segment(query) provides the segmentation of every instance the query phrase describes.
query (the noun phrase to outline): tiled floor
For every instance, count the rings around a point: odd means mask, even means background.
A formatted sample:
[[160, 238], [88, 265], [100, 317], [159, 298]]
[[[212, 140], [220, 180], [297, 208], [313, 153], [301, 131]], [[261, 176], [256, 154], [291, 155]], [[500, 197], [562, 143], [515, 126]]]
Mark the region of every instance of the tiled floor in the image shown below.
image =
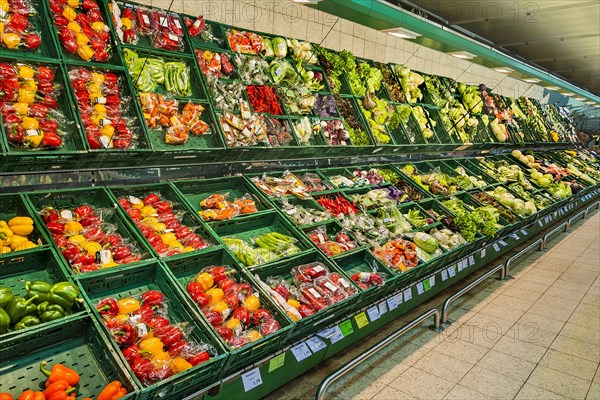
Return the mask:
[[[433, 333], [423, 326], [412, 331], [331, 386], [326, 399], [372, 399], [376, 400], [417, 399], [600, 399], [600, 214], [596, 214], [575, 224], [572, 232], [559, 235], [549, 244], [547, 252], [533, 252], [512, 268], [510, 273], [515, 279], [502, 282], [490, 279], [457, 301], [449, 312], [454, 322], [443, 334]], [[318, 385], [328, 375], [386, 336], [431, 307], [438, 307], [450, 293], [442, 293], [434, 299], [377, 332], [362, 343], [335, 356], [269, 395], [266, 399], [313, 399]]]

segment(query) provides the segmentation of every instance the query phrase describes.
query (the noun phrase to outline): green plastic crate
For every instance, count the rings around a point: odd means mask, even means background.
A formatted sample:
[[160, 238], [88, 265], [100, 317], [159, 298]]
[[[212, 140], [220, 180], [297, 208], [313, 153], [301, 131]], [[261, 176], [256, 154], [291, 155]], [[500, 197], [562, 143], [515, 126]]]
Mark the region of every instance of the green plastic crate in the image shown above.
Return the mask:
[[50, 25], [46, 22], [48, 19], [46, 7], [46, 2], [39, 0], [30, 0], [28, 4], [36, 10], [37, 15], [32, 15], [28, 17], [30, 24], [33, 28], [31, 30], [39, 33], [41, 40], [40, 46], [34, 50], [30, 50], [26, 48], [17, 47], [14, 49], [9, 49], [4, 46], [0, 47], [0, 55], [13, 55], [22, 60], [29, 60], [36, 61], [46, 59], [52, 59], [56, 60], [60, 58], [54, 33], [50, 30]]
[[[47, 206], [53, 207], [58, 209], [63, 208], [72, 208], [84, 204], [90, 205], [96, 209], [100, 208], [109, 209], [116, 209], [117, 207], [113, 199], [105, 188], [92, 188], [88, 189], [76, 189], [31, 193], [27, 194], [28, 201], [30, 202], [35, 210], [40, 210]], [[104, 219], [104, 222], [116, 225], [118, 233], [125, 239], [127, 239], [138, 248], [143, 255], [147, 255], [150, 259], [151, 250], [145, 245], [145, 240], [141, 237], [127, 224], [124, 216], [120, 214], [119, 210], [115, 210], [115, 212]], [[44, 227], [44, 231], [50, 238], [51, 236], [39, 214], [36, 221]], [[120, 270], [134, 264], [127, 264], [117, 267], [112, 267]], [[76, 276], [86, 275], [91, 273], [87, 273]], [[97, 272], [91, 272], [92, 275]], [[63, 259], [67, 263], [63, 256]]]
[[[165, 297], [168, 308], [168, 319], [172, 324], [181, 323], [187, 323], [193, 330], [185, 337], [190, 341], [198, 343], [202, 342], [213, 346], [216, 352], [209, 361], [200, 364], [188, 370], [146, 387], [134, 375], [133, 379], [137, 386], [144, 389], [138, 394], [138, 399], [155, 399], [161, 397], [172, 399], [183, 398], [216, 382], [219, 378], [226, 361], [227, 355], [217, 339], [203, 322], [197, 318], [189, 308], [172, 278], [160, 263], [156, 262], [149, 265], [138, 266], [125, 271], [107, 271], [92, 277], [79, 280], [79, 284], [85, 299], [92, 308], [103, 298], [110, 297], [117, 299], [139, 295], [148, 290], [160, 290]], [[126, 366], [127, 363], [118, 346], [112, 339], [108, 338], [114, 352], [118, 353], [120, 361]], [[106, 327], [102, 326], [103, 335], [111, 335]], [[133, 373], [128, 365], [125, 370], [132, 376]], [[98, 313], [93, 312], [100, 323], [101, 319]]]
[[[174, 182], [174, 186], [192, 210], [197, 213], [204, 209], [200, 206], [200, 202], [213, 194], [228, 194], [228, 201], [232, 201], [235, 199], [248, 195], [254, 200], [259, 213], [263, 213], [273, 208], [267, 199], [266, 196], [243, 176], [231, 176], [202, 180], [185, 180]], [[234, 219], [238, 219], [257, 214], [253, 214], [239, 215]]]
[[[282, 327], [278, 331], [238, 349], [229, 348], [207, 321], [206, 326], [211, 326], [211, 333], [220, 339], [224, 347], [228, 350], [229, 357], [222, 373], [225, 376], [249, 366], [254, 362], [259, 361], [280, 349], [282, 344], [286, 342], [291, 330], [291, 322], [284, 312], [279, 309], [271, 298], [256, 284], [250, 281], [261, 302], [261, 307], [270, 311]], [[182, 259], [174, 260], [167, 260], [165, 264], [174, 276], [182, 292], [186, 293], [185, 297], [189, 305], [194, 311], [198, 319], [205, 319], [202, 312], [187, 293], [186, 289], [187, 285], [203, 268], [216, 265], [230, 266], [236, 270], [232, 278], [239, 282], [249, 280], [237, 270], [233, 256], [224, 248]]]
[[293, 279], [291, 268], [301, 265], [317, 262], [321, 263], [327, 267], [330, 272], [335, 272], [346, 278], [349, 284], [356, 290], [356, 294], [340, 302], [334, 304], [312, 315], [294, 322], [292, 330], [287, 345], [306, 338], [322, 329], [332, 322], [344, 317], [360, 306], [360, 291], [332, 261], [315, 251], [310, 253], [298, 256], [286, 261], [279, 262], [269, 266], [264, 266], [253, 269], [247, 273], [254, 281], [258, 279], [266, 283], [266, 278], [280, 276], [292, 285]]
[[44, 390], [47, 377], [39, 371], [39, 364], [44, 361], [48, 363], [47, 368], [55, 364], [60, 363], [77, 371], [81, 377], [77, 392], [78, 397], [96, 397], [106, 385], [115, 380], [120, 381], [129, 393], [124, 399], [130, 400], [136, 398], [138, 388], [133, 382], [131, 376], [124, 368], [115, 351], [101, 332], [97, 322], [87, 315], [81, 315], [62, 324], [48, 325], [29, 333], [13, 337], [0, 343], [0, 349], [3, 355], [0, 364], [2, 375], [0, 382], [0, 391], [9, 392], [15, 397], [27, 389]]
[[[282, 257], [272, 262], [278, 262], [282, 260], [289, 259], [314, 248], [310, 240], [300, 233], [293, 224], [292, 224], [277, 211], [249, 216], [242, 220], [220, 221], [211, 225], [214, 230], [221, 238], [228, 237], [234, 237], [249, 242], [258, 236], [272, 232], [276, 232], [293, 237], [298, 241], [294, 244], [302, 251], [291, 256]], [[271, 264], [270, 262], [261, 265]]]
[[[59, 282], [70, 281], [67, 270], [58, 259], [58, 256], [53, 249], [46, 248], [27, 253], [17, 257], [0, 259], [0, 286], [6, 286], [11, 288], [14, 296], [26, 297], [27, 292], [25, 286], [27, 282], [39, 281], [43, 281], [54, 284]], [[68, 319], [85, 313], [86, 309], [86, 305], [75, 302], [68, 316], [60, 319], [51, 321], [23, 330], [16, 331], [10, 330], [7, 333], [0, 335], [0, 342], [5, 342], [7, 338], [27, 332], [48, 325], [62, 324]]]
[[[53, 170], [74, 168], [78, 165], [73, 160], [85, 149], [82, 136], [79, 131], [77, 124], [69, 122], [76, 121], [73, 111], [72, 99], [67, 88], [68, 78], [62, 65], [56, 61], [42, 61], [38, 62], [26, 61], [29, 65], [47, 67], [55, 69], [54, 83], [60, 85], [61, 89], [57, 99], [59, 105], [58, 109], [64, 116], [67, 122], [60, 127], [65, 133], [62, 146], [54, 149], [44, 148], [29, 150], [12, 145], [8, 140], [7, 133], [3, 123], [0, 129], [2, 136], [1, 140], [7, 150], [7, 158], [3, 167], [3, 171], [34, 170], [47, 167]], [[23, 61], [16, 58], [7, 58], [1, 57], [0, 61], [15, 65]]]
[[[360, 251], [368, 246], [359, 243], [351, 232], [344, 229], [339, 222], [334, 220], [335, 221], [326, 222], [319, 225], [315, 225], [307, 228], [302, 229], [303, 233], [308, 237], [312, 231], [323, 229], [327, 235], [331, 239], [329, 240], [334, 240], [336, 235], [341, 232], [346, 233], [349, 237], [356, 245], [354, 249], [343, 252], [336, 255], [331, 256], [327, 256], [324, 251], [319, 248], [319, 251], [322, 252], [325, 257], [329, 257], [333, 259], [336, 259], [342, 256]], [[318, 247], [316, 243], [314, 245]]]
[[[218, 244], [218, 240], [214, 232], [208, 227], [195, 215], [187, 208], [185, 202], [180, 198], [178, 193], [170, 183], [157, 183], [157, 184], [125, 186], [108, 188], [118, 202], [118, 198], [132, 196], [142, 199], [150, 193], [156, 193], [168, 201], [172, 203], [173, 210], [176, 215], [183, 213], [181, 223], [190, 228], [197, 228], [194, 232], [210, 243], [210, 246], [196, 251], [182, 254], [189, 255], [199, 252], [205, 251], [211, 247]], [[140, 237], [144, 236], [133, 220], [127, 214], [124, 208], [119, 203], [119, 207], [127, 219], [130, 226], [137, 232]], [[148, 242], [147, 245], [152, 251], [155, 257], [160, 257]]]
[[[213, 41], [205, 41], [201, 39], [200, 35], [193, 37], [190, 35], [188, 27], [184, 27], [185, 33], [189, 40], [189, 41], [194, 48], [198, 47], [202, 48], [213, 49], [217, 51], [229, 50], [223, 27], [220, 23], [213, 21], [205, 20], [206, 26], [210, 26], [213, 31], [213, 35], [217, 39]], [[185, 14], [180, 14], [183, 18], [187, 17], [195, 21], [198, 16], [194, 16]]]
[[[313, 199], [301, 199], [297, 197], [293, 196], [288, 196], [283, 198], [275, 198], [272, 202], [281, 212], [288, 219], [299, 228], [303, 230], [309, 228], [319, 226], [335, 220], [333, 216], [325, 211], [323, 207]], [[294, 214], [291, 214], [293, 210], [289, 211], [285, 209], [283, 201], [285, 201], [289, 204], [295, 206], [301, 206], [306, 209], [310, 209], [327, 213], [329, 217], [327, 220], [310, 224], [301, 224], [293, 218]]]
[[[7, 223], [13, 218], [18, 216], [23, 217], [29, 217], [33, 219], [34, 223], [34, 231], [28, 236], [32, 242], [45, 247], [50, 243], [48, 238], [41, 227], [42, 225], [36, 220], [35, 213], [28, 205], [22, 194], [6, 194], [4, 195], [0, 195], [0, 221], [4, 221]], [[0, 259], [9, 258], [29, 253], [36, 249], [29, 249], [27, 250], [21, 250], [4, 254], [0, 254]]]

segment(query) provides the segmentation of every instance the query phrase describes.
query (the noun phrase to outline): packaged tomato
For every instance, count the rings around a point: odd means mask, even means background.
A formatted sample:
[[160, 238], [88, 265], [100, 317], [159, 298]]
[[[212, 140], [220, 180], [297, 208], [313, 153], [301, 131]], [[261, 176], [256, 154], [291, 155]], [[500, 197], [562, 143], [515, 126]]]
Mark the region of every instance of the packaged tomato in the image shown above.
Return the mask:
[[320, 311], [325, 308], [333, 304], [333, 301], [320, 288], [315, 285], [311, 283], [305, 283], [300, 285], [300, 294], [302, 301], [306, 303], [311, 306], [314, 311]]
[[297, 283], [310, 282], [319, 277], [326, 276], [330, 272], [326, 266], [320, 262], [311, 263], [297, 266], [292, 269], [292, 274], [294, 277], [294, 279]]
[[328, 275], [329, 279], [337, 285], [344, 290], [344, 291], [348, 296], [348, 297], [352, 296], [357, 293], [356, 289], [353, 286], [347, 279], [334, 272]]
[[319, 288], [335, 303], [339, 302], [347, 298], [347, 295], [343, 289], [332, 281], [332, 280], [327, 277], [320, 277], [314, 280], [314, 285]]

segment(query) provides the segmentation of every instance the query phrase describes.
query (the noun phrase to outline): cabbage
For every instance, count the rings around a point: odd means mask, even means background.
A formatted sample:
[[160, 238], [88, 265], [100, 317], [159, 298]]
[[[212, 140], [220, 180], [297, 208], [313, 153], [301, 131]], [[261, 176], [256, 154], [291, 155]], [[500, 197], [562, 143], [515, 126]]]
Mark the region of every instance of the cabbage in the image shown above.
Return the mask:
[[264, 49], [265, 51], [264, 55], [268, 57], [273, 57], [274, 55], [272, 47], [271, 40], [267, 38], [263, 38], [264, 45]]
[[417, 232], [414, 236], [413, 240], [415, 244], [421, 248], [428, 253], [434, 253], [438, 248], [439, 244], [437, 240], [432, 236], [426, 233], [421, 232]]
[[271, 46], [273, 50], [274, 56], [282, 58], [286, 56], [287, 54], [288, 48], [286, 39], [279, 37], [272, 39], [271, 44]]

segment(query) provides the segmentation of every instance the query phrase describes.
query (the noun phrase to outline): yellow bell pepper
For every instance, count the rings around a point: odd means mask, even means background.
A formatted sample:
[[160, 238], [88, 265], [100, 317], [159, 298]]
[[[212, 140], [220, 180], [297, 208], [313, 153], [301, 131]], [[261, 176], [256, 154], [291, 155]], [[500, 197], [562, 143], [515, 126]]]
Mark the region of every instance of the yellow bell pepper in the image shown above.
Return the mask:
[[38, 87], [36, 83], [33, 79], [25, 79], [27, 80], [23, 80], [20, 84], [20, 89], [31, 91], [35, 93], [36, 92], [37, 92]]
[[190, 246], [187, 246], [182, 249], [182, 250], [184, 253], [196, 251], [195, 250], [194, 248]]
[[154, 207], [150, 206], [144, 206], [141, 210], [141, 215], [145, 217], [146, 216], [153, 216], [157, 215], [157, 211]]
[[101, 104], [95, 104], [94, 106], [94, 110], [96, 113], [105, 117], [107, 113], [107, 111], [105, 105]]
[[34, 78], [35, 74], [35, 70], [32, 68], [28, 66], [24, 65], [20, 65], [18, 69], [18, 74], [21, 79], [30, 79]]
[[104, 125], [101, 131], [101, 132], [103, 136], [107, 136], [110, 139], [112, 139], [113, 135], [114, 135], [115, 129], [113, 126], [109, 125]]
[[79, 0], [67, 0], [67, 5], [75, 9], [79, 7]]
[[77, 17], [77, 12], [71, 7], [67, 5], [63, 8], [63, 12], [62, 14], [67, 20], [72, 21]]
[[26, 236], [32, 233], [33, 229], [33, 225], [25, 224], [22, 224], [18, 225], [12, 225], [9, 227], [11, 231], [15, 234]]
[[10, 246], [13, 251], [16, 251], [14, 250], [20, 247], [20, 246], [28, 241], [28, 238], [20, 235], [13, 234], [12, 239], [12, 241], [9, 246]]
[[139, 351], [146, 352], [153, 356], [163, 352], [163, 344], [160, 339], [156, 337], [146, 339], [142, 340], [139, 345]]
[[257, 310], [260, 306], [260, 301], [257, 296], [252, 295], [248, 297], [247, 297], [245, 301], [244, 302], [245, 307], [250, 311], [252, 312]]
[[160, 368], [167, 368], [169, 367], [171, 362], [172, 362], [172, 358], [168, 352], [166, 352], [162, 351], [152, 357], [151, 361], [154, 366]]
[[299, 309], [300, 305], [300, 302], [294, 299], [288, 299], [287, 302], [287, 304], [296, 309]]
[[122, 299], [120, 299], [117, 303], [119, 307], [119, 313], [124, 314], [129, 314], [136, 311], [140, 308], [140, 302], [137, 300], [133, 298], [129, 297]]
[[22, 225], [33, 225], [33, 219], [29, 217], [15, 217], [11, 219], [10, 219], [8, 223], [8, 226]]
[[111, 261], [107, 263], [102, 265], [102, 268], [109, 268], [119, 266], [119, 264], [113, 261]]
[[16, 251], [19, 250], [25, 250], [37, 247], [38, 246], [34, 243], [28, 240], [18, 246], [15, 246], [14, 250]]
[[82, 33], [78, 33], [77, 35], [76, 33], [76, 41], [79, 47], [80, 46], [87, 45], [89, 42], [89, 37], [86, 35]]
[[123, 323], [127, 323], [129, 320], [129, 316], [125, 314], [119, 314], [114, 318], [119, 322]]
[[23, 117], [21, 123], [21, 127], [26, 130], [35, 130], [39, 129], [39, 123], [35, 118], [27, 117]]
[[91, 80], [91, 82], [98, 84], [100, 86], [102, 86], [104, 82], [105, 78], [104, 74], [96, 72], [93, 72]]
[[28, 104], [24, 103], [13, 103], [13, 107], [16, 112], [21, 116], [26, 116], [28, 112]]
[[7, 222], [3, 220], [0, 220], [0, 228], [8, 228], [8, 226], [9, 226]]
[[[225, 327], [235, 332], [238, 330], [240, 330], [241, 332], [242, 327], [241, 323], [238, 319], [234, 318], [230, 318], [225, 324]], [[217, 305], [220, 304], [219, 302]], [[214, 310], [217, 311], [219, 310]]]
[[218, 288], [211, 288], [205, 292], [207, 295], [211, 297], [211, 304], [216, 304], [223, 300], [224, 296], [224, 293], [222, 289]]
[[0, 0], [0, 9], [2, 9], [6, 14], [10, 9], [10, 4], [9, 6], [8, 0]]
[[176, 374], [187, 370], [193, 367], [190, 363], [183, 358], [181, 357], [175, 357], [173, 360], [171, 368], [174, 375], [175, 374]]
[[214, 284], [214, 281], [213, 276], [206, 272], [201, 272], [197, 274], [196, 278], [196, 282], [200, 283], [205, 291], [209, 289], [211, 289]]
[[168, 244], [168, 245], [170, 249], [181, 249], [182, 251], [184, 250], [184, 246], [178, 241], [174, 241]]
[[0, 254], [4, 254], [9, 253], [12, 251], [10, 247], [6, 246], [0, 246]]
[[167, 233], [165, 233], [161, 235], [160, 236], [164, 244], [168, 245], [172, 243], [173, 242], [177, 241], [177, 238], [175, 234], [171, 232]]
[[6, 228], [0, 228], [0, 246], [7, 246], [11, 244], [13, 240], [14, 233], [13, 232], [10, 228], [4, 227]]
[[103, 22], [99, 21], [95, 21], [97, 22], [92, 22], [91, 27], [95, 32], [99, 33], [105, 31], [105, 29], [106, 25]]
[[39, 147], [43, 139], [44, 135], [40, 132], [38, 130], [38, 133], [33, 135], [29, 135], [25, 136], [24, 141], [28, 147], [32, 147], [36, 148]]
[[7, 48], [12, 49], [16, 48], [20, 43], [21, 42], [21, 38], [19, 34], [13, 33], [4, 33], [2, 39]]
[[65, 233], [75, 234], [79, 234], [83, 231], [83, 227], [79, 222], [75, 221], [69, 221], [65, 224], [64, 229]]
[[86, 243], [87, 243], [87, 239], [82, 235], [81, 234], [77, 234], [70, 237], [69, 237], [68, 241], [72, 243], [76, 244], [83, 248], [84, 248]]
[[132, 20], [128, 18], [121, 18], [121, 22], [123, 27], [127, 29], [130, 29], [132, 26]]
[[163, 232], [167, 229], [165, 224], [163, 223], [155, 222], [150, 225], [150, 226], [155, 232], [159, 233]]
[[94, 83], [92, 83], [87, 86], [87, 89], [90, 96], [90, 98], [95, 97], [102, 97], [101, 94], [101, 88], [98, 84]]
[[77, 50], [77, 53], [82, 60], [89, 61], [94, 55], [94, 50], [88, 45], [82, 45], [84, 46], [80, 46]]
[[[0, 37], [2, 37], [4, 33], [5, 28], [5, 24], [4, 22], [0, 22]], [[2, 4], [1, 2], [0, 4]]]
[[95, 254], [101, 250], [102, 249], [102, 245], [100, 243], [92, 241], [90, 241], [86, 243], [85, 248], [86, 252], [91, 255]]
[[246, 333], [246, 337], [250, 342], [254, 342], [263, 338], [263, 337], [258, 330], [252, 329], [254, 330], [250, 330]]
[[19, 89], [18, 92], [18, 102], [22, 103], [31, 104], [35, 102], [35, 91], [30, 90], [26, 89]]
[[82, 29], [78, 22], [76, 21], [70, 21], [67, 26], [67, 28], [76, 34], [81, 33]]

